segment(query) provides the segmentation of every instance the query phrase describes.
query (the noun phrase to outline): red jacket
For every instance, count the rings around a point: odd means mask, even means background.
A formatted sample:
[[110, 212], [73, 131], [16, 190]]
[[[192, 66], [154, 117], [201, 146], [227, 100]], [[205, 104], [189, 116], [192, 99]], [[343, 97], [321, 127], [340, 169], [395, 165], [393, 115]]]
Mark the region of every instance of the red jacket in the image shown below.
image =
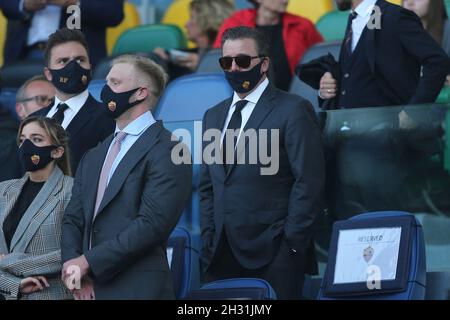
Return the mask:
[[[283, 33], [283, 38], [285, 46], [285, 50], [292, 74], [294, 73], [295, 67], [307, 49], [316, 44], [323, 41], [323, 38], [310, 20], [293, 14], [286, 13], [282, 15]], [[241, 26], [256, 27], [256, 15], [257, 13], [255, 9], [245, 9], [237, 12], [225, 20], [218, 32], [214, 45], [215, 48], [220, 48], [222, 35], [225, 30], [232, 27]]]

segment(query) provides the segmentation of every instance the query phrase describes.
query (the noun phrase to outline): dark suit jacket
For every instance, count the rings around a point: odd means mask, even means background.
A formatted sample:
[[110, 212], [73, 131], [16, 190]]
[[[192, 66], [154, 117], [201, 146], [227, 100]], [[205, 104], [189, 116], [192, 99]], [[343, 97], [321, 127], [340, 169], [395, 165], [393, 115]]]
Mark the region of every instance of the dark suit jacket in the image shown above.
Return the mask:
[[[90, 95], [85, 104], [70, 123], [66, 130], [70, 138], [69, 143], [71, 158], [72, 172], [75, 173], [79, 163], [86, 151], [96, 146], [100, 142], [106, 139], [115, 129], [115, 122], [104, 113], [104, 106]], [[33, 115], [47, 115], [52, 106], [50, 106], [34, 113]]]
[[[357, 44], [366, 46], [367, 59], [370, 66], [371, 74], [376, 80], [377, 84], [387, 100], [393, 105], [434, 103], [444, 83], [447, 74], [450, 74], [450, 60], [439, 44], [426, 32], [420, 20], [416, 14], [399, 6], [391, 4], [384, 0], [378, 0], [377, 4], [381, 10], [381, 29], [370, 29], [366, 27], [366, 35], [360, 39], [365, 42]], [[356, 95], [365, 93], [359, 92], [352, 92]], [[424, 74], [420, 77], [422, 66]], [[341, 56], [344, 51], [341, 49]]]
[[62, 258], [64, 262], [84, 254], [89, 263], [94, 283], [96, 299], [162, 299], [175, 298], [166, 253], [166, 244], [169, 236], [176, 224], [191, 192], [192, 174], [192, 165], [175, 165], [171, 159], [171, 150], [177, 142], [171, 141], [171, 133], [164, 128], [161, 122], [157, 122], [144, 132], [121, 161], [110, 181], [95, 219], [93, 219], [99, 177], [112, 137], [87, 153], [81, 163], [75, 179], [72, 197], [64, 216], [62, 230]]
[[[204, 246], [202, 257], [207, 266], [215, 255], [221, 255], [216, 249], [222, 233], [225, 229], [232, 252], [241, 265], [248, 269], [259, 269], [271, 262], [283, 240], [300, 255], [306, 259], [309, 264], [308, 271], [314, 274], [317, 270], [313, 242], [313, 226], [316, 219], [323, 209], [324, 163], [320, 132], [311, 103], [298, 96], [289, 94], [269, 85], [258, 102], [244, 129], [279, 129], [279, 171], [274, 175], [260, 175], [260, 168], [265, 167], [259, 163], [255, 165], [235, 165], [226, 176], [223, 164], [203, 165], [201, 169], [200, 188], [200, 209], [202, 238]], [[228, 99], [207, 111], [203, 120], [203, 131], [214, 128], [222, 130], [232, 100]], [[245, 146], [245, 155], [249, 154], [248, 142]]]
[[[89, 49], [91, 63], [95, 65], [103, 58], [107, 56], [106, 47], [106, 28], [117, 25], [124, 19], [123, 4], [124, 0], [81, 0], [81, 29], [86, 37]], [[4, 15], [8, 18], [8, 25], [7, 38], [5, 43], [4, 56], [5, 64], [13, 62], [24, 58], [24, 50], [27, 44], [27, 37], [31, 23], [32, 15], [19, 11], [20, 0], [0, 0], [0, 7], [3, 11]], [[66, 8], [62, 8], [60, 27], [65, 27], [68, 16], [66, 13]]]

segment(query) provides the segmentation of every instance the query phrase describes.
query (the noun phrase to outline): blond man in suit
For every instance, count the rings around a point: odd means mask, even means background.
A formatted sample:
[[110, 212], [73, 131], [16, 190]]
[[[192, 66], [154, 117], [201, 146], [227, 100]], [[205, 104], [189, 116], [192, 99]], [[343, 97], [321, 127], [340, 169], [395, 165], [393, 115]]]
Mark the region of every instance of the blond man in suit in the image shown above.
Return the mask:
[[21, 162], [27, 172], [21, 179], [4, 181], [0, 185], [0, 294], [7, 299], [28, 299], [32, 300], [51, 299], [71, 299], [72, 295], [65, 287], [59, 276], [62, 268], [60, 244], [61, 234], [61, 224], [64, 211], [70, 199], [73, 182], [70, 169], [67, 143], [68, 139], [64, 129], [54, 120], [42, 117], [29, 117], [22, 122], [18, 133], [19, 157]]

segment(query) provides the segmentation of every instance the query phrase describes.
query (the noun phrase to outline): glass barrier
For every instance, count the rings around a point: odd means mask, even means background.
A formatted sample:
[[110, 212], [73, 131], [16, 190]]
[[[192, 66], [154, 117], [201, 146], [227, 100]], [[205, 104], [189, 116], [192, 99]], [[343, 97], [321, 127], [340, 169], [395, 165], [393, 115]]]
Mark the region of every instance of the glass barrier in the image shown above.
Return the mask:
[[351, 217], [358, 214], [371, 211], [405, 211], [415, 214], [423, 225], [426, 244], [428, 271], [450, 271], [450, 104], [424, 105], [335, 110], [318, 114], [323, 131], [323, 141], [326, 157], [327, 182], [326, 187], [327, 209], [320, 221], [317, 242], [320, 261], [325, 263], [333, 222]]

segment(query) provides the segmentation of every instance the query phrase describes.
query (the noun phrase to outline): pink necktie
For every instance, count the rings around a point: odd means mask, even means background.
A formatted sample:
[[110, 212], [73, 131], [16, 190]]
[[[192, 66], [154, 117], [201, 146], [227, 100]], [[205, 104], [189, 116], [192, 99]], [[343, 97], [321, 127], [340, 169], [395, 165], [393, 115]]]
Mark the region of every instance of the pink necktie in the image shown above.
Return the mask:
[[125, 137], [126, 137], [127, 133], [121, 131], [115, 136], [114, 143], [107, 157], [102, 169], [98, 186], [94, 215], [94, 218], [96, 215], [104, 195], [108, 182], [108, 178], [113, 164], [116, 158], [120, 151], [121, 147], [121, 143]]

